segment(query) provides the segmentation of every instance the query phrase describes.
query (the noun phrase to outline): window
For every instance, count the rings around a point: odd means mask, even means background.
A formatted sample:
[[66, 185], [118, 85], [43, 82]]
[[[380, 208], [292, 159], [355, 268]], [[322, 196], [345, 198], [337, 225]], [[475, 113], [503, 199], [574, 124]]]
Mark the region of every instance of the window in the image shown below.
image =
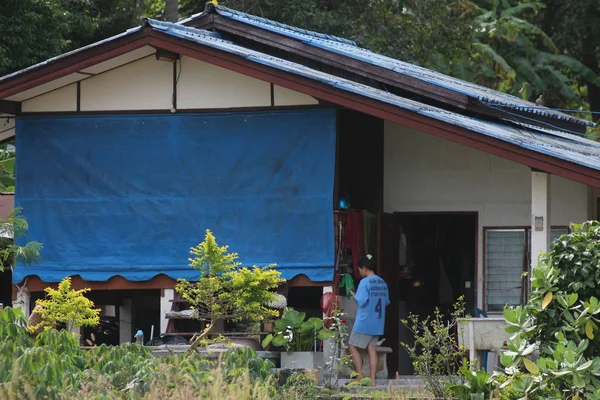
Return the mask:
[[[484, 229], [485, 239], [486, 296], [487, 311], [501, 311], [505, 305], [517, 305], [522, 304], [527, 300], [529, 290], [528, 279], [523, 277], [523, 272], [529, 271], [530, 267], [531, 230], [527, 228], [513, 229]], [[563, 234], [568, 233], [568, 228], [556, 228], [551, 231], [550, 238], [552, 242]]]

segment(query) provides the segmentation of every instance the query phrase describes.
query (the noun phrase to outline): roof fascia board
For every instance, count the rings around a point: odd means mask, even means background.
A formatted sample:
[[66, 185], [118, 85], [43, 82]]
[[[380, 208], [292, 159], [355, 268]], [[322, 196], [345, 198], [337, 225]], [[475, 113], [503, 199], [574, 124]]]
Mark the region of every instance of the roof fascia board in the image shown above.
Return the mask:
[[[492, 108], [482, 105], [478, 99], [408, 76], [346, 56], [338, 54], [303, 43], [295, 39], [231, 19], [218, 14], [206, 12], [195, 19], [187, 21], [185, 25], [208, 30], [215, 29], [298, 55], [368, 78], [377, 80], [383, 83], [462, 109], [487, 116], [505, 118], [505, 115]], [[582, 133], [586, 133], [586, 126], [540, 115], [534, 116], [539, 122], [533, 121], [530, 113], [514, 111], [515, 117], [522, 122], [545, 127], [554, 126]]]
[[249, 25], [216, 14], [205, 14], [190, 22], [186, 25], [202, 29], [214, 29], [247, 39], [281, 50], [317, 61], [330, 66], [344, 70], [369, 79], [376, 79], [385, 84], [391, 85], [404, 90], [438, 100], [443, 99], [443, 101], [455, 107], [466, 108], [470, 102], [468, 96], [407, 76], [353, 58], [340, 55], [301, 42], [285, 36]]
[[151, 28], [144, 28], [130, 34], [85, 50], [57, 60], [50, 64], [39, 65], [40, 67], [23, 73], [0, 84], [0, 99], [13, 95], [70, 74], [79, 72], [81, 70], [96, 64], [126, 53], [149, 44], [148, 32]]
[[21, 113], [21, 103], [19, 102], [4, 100], [0, 100], [0, 113], [10, 114], [13, 115], [17, 115]]
[[322, 100], [358, 111], [414, 129], [531, 167], [591, 186], [600, 188], [600, 171], [542, 154], [472, 131], [405, 110], [383, 102], [344, 91], [306, 78], [265, 66], [219, 50], [200, 46], [194, 43], [156, 31], [149, 32], [151, 46], [162, 48], [258, 79], [309, 95]]

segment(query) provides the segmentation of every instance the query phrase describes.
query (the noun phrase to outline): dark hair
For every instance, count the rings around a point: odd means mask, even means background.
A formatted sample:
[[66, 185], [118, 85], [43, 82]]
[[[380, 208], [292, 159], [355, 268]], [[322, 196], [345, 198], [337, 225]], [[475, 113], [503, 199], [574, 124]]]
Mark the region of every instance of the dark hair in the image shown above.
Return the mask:
[[375, 270], [376, 264], [374, 257], [370, 254], [367, 254], [361, 258], [357, 263], [358, 267], [363, 267], [373, 271]]

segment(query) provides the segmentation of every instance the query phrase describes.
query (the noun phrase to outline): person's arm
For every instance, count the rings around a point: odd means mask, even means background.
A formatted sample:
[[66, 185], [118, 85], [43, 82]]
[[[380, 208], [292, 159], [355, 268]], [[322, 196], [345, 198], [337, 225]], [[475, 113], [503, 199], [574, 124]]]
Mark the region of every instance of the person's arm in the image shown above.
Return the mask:
[[358, 286], [357, 292], [355, 293], [354, 298], [356, 302], [359, 307], [364, 307], [368, 302], [369, 298], [369, 294], [367, 289], [367, 285], [363, 282], [361, 281]]

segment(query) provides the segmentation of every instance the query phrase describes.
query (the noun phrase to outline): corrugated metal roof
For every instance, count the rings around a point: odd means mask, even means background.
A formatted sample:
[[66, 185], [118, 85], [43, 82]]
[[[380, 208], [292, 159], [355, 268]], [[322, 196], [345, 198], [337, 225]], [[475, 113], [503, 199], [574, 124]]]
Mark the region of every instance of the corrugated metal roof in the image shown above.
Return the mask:
[[243, 47], [230, 41], [224, 40], [207, 31], [149, 19], [147, 23], [155, 29], [170, 35], [239, 56], [251, 61], [326, 84], [336, 88], [390, 104], [428, 117], [440, 121], [488, 136], [517, 146], [600, 171], [600, 143], [566, 132], [536, 127], [507, 125], [476, 119], [404, 98], [385, 91], [309, 68], [309, 67]]
[[[329, 35], [322, 34], [286, 25], [260, 17], [244, 13], [218, 5], [214, 7], [217, 12], [224, 17], [290, 37], [312, 46], [320, 48], [390, 70], [400, 74], [414, 78], [473, 98], [490, 105], [501, 105], [502, 107], [569, 122], [581, 125], [593, 126], [591, 122], [553, 110], [537, 106], [532, 103], [511, 95], [500, 92], [478, 85], [442, 74], [438, 72], [385, 56], [357, 46], [355, 42]], [[203, 14], [199, 14], [179, 23], [183, 24]]]

